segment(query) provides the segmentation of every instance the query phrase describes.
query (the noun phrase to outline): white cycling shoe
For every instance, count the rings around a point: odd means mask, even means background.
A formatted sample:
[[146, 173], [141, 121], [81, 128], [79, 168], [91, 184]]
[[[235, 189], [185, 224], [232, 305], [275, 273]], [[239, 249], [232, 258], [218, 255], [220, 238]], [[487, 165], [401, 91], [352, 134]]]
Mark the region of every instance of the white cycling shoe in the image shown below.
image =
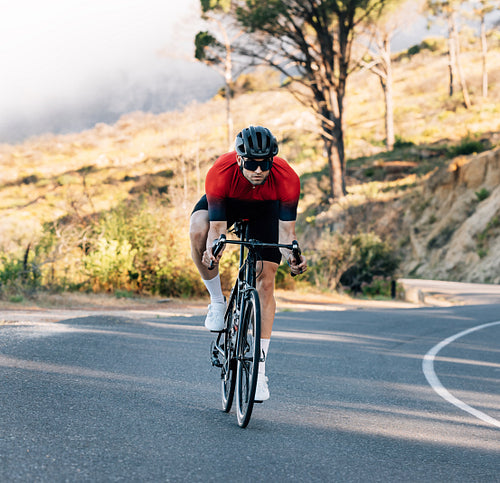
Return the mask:
[[219, 303], [213, 303], [208, 306], [208, 312], [205, 321], [205, 327], [213, 332], [221, 332], [224, 328], [224, 316], [226, 308], [226, 302]]
[[268, 382], [268, 377], [260, 374], [258, 376], [255, 394], [254, 400], [257, 402], [262, 402], [270, 398], [270, 394], [267, 382]]

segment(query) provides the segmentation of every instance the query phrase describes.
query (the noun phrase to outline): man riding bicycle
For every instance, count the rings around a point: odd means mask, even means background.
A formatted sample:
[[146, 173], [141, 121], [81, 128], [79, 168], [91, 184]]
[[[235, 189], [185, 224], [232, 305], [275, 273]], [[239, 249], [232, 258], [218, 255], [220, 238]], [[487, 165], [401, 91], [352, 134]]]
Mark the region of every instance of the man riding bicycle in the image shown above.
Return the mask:
[[[238, 219], [249, 219], [249, 237], [267, 243], [291, 244], [296, 238], [295, 226], [300, 189], [299, 177], [285, 160], [277, 156], [278, 146], [275, 138], [268, 129], [260, 126], [249, 126], [236, 135], [235, 150], [220, 156], [208, 172], [205, 183], [206, 193], [195, 206], [190, 219], [190, 235], [193, 260], [210, 295], [211, 301], [205, 323], [208, 329], [215, 332], [223, 330], [226, 304], [221, 287], [218, 265], [222, 252], [216, 257], [212, 254], [213, 243]], [[257, 267], [257, 280], [256, 287], [260, 298], [262, 327], [261, 336], [261, 346], [264, 357], [259, 366], [255, 401], [269, 400], [269, 391], [265, 374], [265, 361], [268, 351], [276, 307], [274, 295], [275, 276], [282, 256], [287, 260], [293, 274], [303, 273], [307, 268], [307, 262], [301, 254], [300, 264], [296, 262], [290, 249], [264, 248], [261, 253], [262, 260]], [[208, 268], [212, 262], [216, 265], [212, 272]]]

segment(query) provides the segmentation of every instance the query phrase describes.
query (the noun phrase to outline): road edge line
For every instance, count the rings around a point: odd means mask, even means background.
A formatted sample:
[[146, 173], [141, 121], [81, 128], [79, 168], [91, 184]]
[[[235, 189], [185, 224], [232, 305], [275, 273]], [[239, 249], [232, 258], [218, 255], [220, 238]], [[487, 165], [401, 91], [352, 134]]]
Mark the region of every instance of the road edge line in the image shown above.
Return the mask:
[[422, 362], [422, 369], [425, 376], [432, 389], [441, 397], [450, 403], [462, 410], [487, 423], [500, 428], [500, 421], [470, 406], [454, 396], [442, 385], [434, 370], [434, 361], [437, 354], [446, 346], [458, 339], [473, 332], [489, 327], [500, 324], [500, 321], [493, 322], [476, 326], [458, 333], [445, 339], [430, 349], [425, 355]]

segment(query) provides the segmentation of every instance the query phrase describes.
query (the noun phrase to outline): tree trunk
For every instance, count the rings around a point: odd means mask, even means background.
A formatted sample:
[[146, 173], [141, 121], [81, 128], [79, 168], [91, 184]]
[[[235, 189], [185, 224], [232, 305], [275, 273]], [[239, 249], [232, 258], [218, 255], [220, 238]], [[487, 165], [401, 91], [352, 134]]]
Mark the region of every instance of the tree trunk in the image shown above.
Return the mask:
[[332, 199], [341, 199], [347, 194], [345, 184], [344, 172], [345, 154], [343, 135], [342, 115], [343, 111], [343, 95], [344, 89], [337, 86], [337, 90], [331, 85], [325, 89], [314, 89], [315, 102], [319, 116], [322, 135], [321, 136], [324, 146], [329, 168], [329, 186], [330, 190], [329, 197]]
[[386, 75], [384, 80], [381, 76], [380, 79], [384, 93], [385, 109], [385, 120], [386, 142], [386, 147], [389, 152], [394, 148], [395, 139], [394, 126], [393, 86], [391, 55], [390, 39], [386, 37], [383, 42], [382, 56], [384, 60]]
[[482, 54], [482, 97], [487, 99], [488, 95], [488, 83], [487, 60], [487, 44], [485, 22], [485, 16], [484, 13], [481, 17], [481, 26], [480, 31]]
[[226, 105], [226, 109], [227, 141], [228, 148], [230, 151], [234, 148], [233, 129], [233, 123], [231, 105], [231, 84], [226, 81], [225, 86]]
[[460, 60], [460, 44], [459, 39], [458, 30], [456, 26], [455, 13], [451, 13], [452, 25], [453, 41], [455, 45], [456, 59], [456, 64], [458, 76], [461, 87], [465, 107], [468, 109], [472, 106], [468, 91], [465, 77]]
[[334, 128], [331, 127], [332, 124], [325, 121], [322, 124], [323, 133], [322, 138], [323, 140], [329, 167], [329, 178], [330, 194], [332, 199], [341, 199], [347, 194], [345, 182], [345, 154], [343, 138], [343, 131], [341, 126], [341, 122], [338, 118], [333, 121]]
[[388, 151], [393, 150], [395, 142], [394, 119], [393, 96], [392, 88], [392, 84], [388, 82], [386, 88], [384, 95], [385, 95], [385, 106], [386, 104], [385, 113], [386, 135], [386, 147]]
[[447, 41], [448, 45], [448, 57], [449, 79], [449, 97], [452, 97], [454, 93], [455, 65], [456, 67], [456, 52], [455, 48], [456, 46], [453, 37], [453, 30], [451, 16], [448, 20], [448, 37]]
[[324, 144], [324, 147], [328, 163], [329, 185], [330, 196], [333, 200], [335, 197], [335, 177], [333, 165], [333, 158], [332, 153], [335, 148], [333, 140], [325, 136], [322, 136]]
[[[333, 189], [334, 197], [338, 199], [343, 198], [347, 194], [346, 190], [344, 172], [344, 158], [343, 139], [341, 138], [334, 143], [334, 148], [331, 154], [331, 166], [333, 174]], [[341, 147], [339, 146], [341, 143]]]
[[233, 124], [231, 104], [233, 77], [232, 72], [232, 49], [230, 40], [227, 31], [220, 21], [218, 22], [220, 30], [221, 30], [224, 38], [225, 48], [226, 56], [225, 54], [224, 69], [225, 87], [226, 107], [227, 142], [228, 149], [232, 150], [234, 146], [233, 131]]
[[342, 157], [338, 145], [338, 141], [333, 140], [329, 137], [323, 136], [323, 140], [329, 167], [329, 183], [331, 198], [334, 199], [340, 199], [345, 196], [346, 192]]

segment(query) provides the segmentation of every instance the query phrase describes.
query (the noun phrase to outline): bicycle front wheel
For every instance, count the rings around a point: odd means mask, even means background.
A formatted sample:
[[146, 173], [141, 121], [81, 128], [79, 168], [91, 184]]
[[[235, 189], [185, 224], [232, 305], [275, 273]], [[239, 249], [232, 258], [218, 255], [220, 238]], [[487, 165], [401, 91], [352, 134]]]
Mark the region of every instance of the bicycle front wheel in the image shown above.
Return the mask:
[[258, 294], [255, 289], [252, 289], [246, 294], [242, 320], [240, 325], [239, 338], [237, 350], [238, 360], [237, 366], [236, 389], [237, 417], [239, 426], [243, 428], [247, 426], [250, 420], [253, 407], [258, 373], [258, 368], [260, 357], [260, 343], [261, 325], [260, 304]]

